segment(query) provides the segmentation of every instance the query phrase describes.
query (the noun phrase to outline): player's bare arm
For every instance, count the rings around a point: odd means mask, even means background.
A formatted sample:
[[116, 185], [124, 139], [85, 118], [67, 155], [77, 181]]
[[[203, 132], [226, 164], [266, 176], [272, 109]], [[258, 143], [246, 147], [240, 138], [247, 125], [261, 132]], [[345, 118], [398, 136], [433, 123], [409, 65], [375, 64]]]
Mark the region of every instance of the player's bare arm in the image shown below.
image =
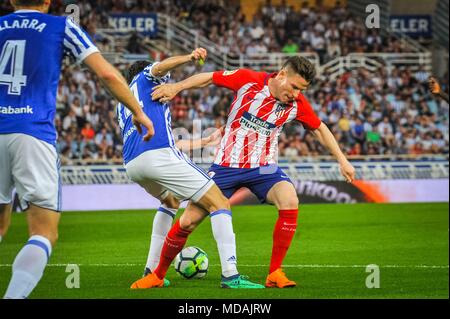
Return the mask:
[[164, 84], [157, 86], [155, 86], [152, 95], [152, 100], [157, 100], [162, 103], [165, 103], [171, 100], [180, 92], [187, 89], [193, 89], [205, 87], [212, 84], [213, 76], [213, 72], [207, 72], [194, 75], [182, 81], [176, 83], [170, 84]]
[[192, 61], [196, 61], [205, 60], [207, 56], [207, 51], [203, 48], [195, 48], [190, 54], [170, 57], [154, 65], [152, 69], [153, 74], [158, 77], [162, 77], [166, 75], [170, 71], [175, 68], [181, 65]]
[[93, 53], [87, 57], [84, 61], [88, 68], [96, 74], [104, 85], [116, 99], [128, 108], [132, 113], [133, 119], [133, 123], [140, 134], [142, 134], [142, 129], [141, 125], [147, 129], [147, 134], [143, 137], [146, 142], [154, 135], [154, 129], [152, 121], [146, 115], [130, 90], [125, 80], [121, 74], [108, 62], [104, 58], [100, 53]]
[[224, 126], [223, 126], [210, 135], [206, 137], [193, 140], [180, 140], [175, 143], [177, 148], [183, 151], [188, 151], [198, 149], [209, 146], [215, 146], [219, 144], [221, 140], [223, 131], [224, 130]]
[[331, 132], [325, 124], [321, 123], [318, 129], [312, 131], [322, 145], [326, 146], [330, 152], [330, 153], [334, 155], [338, 162], [340, 166], [340, 170], [342, 175], [343, 175], [347, 182], [351, 183], [355, 178], [355, 169], [347, 159], [341, 150], [336, 140]]

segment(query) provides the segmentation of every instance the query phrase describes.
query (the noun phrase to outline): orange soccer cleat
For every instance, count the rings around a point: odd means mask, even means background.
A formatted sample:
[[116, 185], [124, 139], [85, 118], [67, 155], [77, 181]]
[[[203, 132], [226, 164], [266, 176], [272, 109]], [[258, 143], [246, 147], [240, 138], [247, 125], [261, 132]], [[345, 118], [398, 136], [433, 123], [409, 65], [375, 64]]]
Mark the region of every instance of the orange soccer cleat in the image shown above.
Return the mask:
[[267, 277], [265, 286], [268, 288], [286, 288], [295, 287], [296, 283], [295, 282], [288, 279], [285, 274], [280, 267], [278, 269], [269, 274]]
[[159, 279], [156, 274], [152, 273], [151, 273], [146, 276], [136, 281], [132, 284], [130, 288], [133, 289], [139, 289], [156, 288], [160, 288], [164, 286], [164, 279]]

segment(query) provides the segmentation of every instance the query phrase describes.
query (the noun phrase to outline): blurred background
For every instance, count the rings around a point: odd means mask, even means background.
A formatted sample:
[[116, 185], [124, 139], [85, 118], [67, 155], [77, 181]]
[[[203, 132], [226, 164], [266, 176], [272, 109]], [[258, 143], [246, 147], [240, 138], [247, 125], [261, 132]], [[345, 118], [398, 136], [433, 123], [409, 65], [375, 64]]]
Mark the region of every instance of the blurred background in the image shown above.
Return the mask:
[[[51, 13], [59, 15], [73, 15], [88, 32], [106, 58], [124, 72], [134, 60], [160, 60], [172, 55], [189, 53], [198, 46], [208, 49], [208, 58], [203, 66], [189, 64], [172, 72], [172, 81], [178, 81], [196, 73], [224, 69], [248, 68], [275, 73], [289, 55], [304, 55], [316, 65], [318, 72], [317, 79], [305, 94], [321, 120], [327, 124], [357, 169], [358, 181], [349, 186], [342, 182], [337, 166], [324, 148], [298, 123], [287, 124], [279, 141], [279, 164], [294, 180], [302, 202], [365, 202], [448, 201], [449, 104], [428, 91], [427, 79], [431, 74], [437, 77], [443, 91], [448, 92], [448, 1], [390, 0], [313, 0], [305, 1], [271, 0], [198, 1], [170, 0], [120, 0], [81, 1], [53, 0]], [[91, 186], [104, 187], [110, 184], [131, 187], [122, 166], [122, 142], [115, 115], [115, 102], [86, 68], [66, 62], [58, 89], [56, 126], [59, 134], [57, 144], [63, 164], [62, 176], [65, 187], [65, 210], [122, 208], [114, 190], [99, 204], [81, 198], [92, 192]], [[224, 126], [233, 96], [231, 91], [211, 86], [200, 90], [182, 92], [172, 103], [172, 123], [174, 129], [181, 128], [178, 138], [200, 138], [206, 128]], [[206, 169], [213, 161], [215, 148], [209, 147], [189, 155]], [[127, 208], [144, 208], [157, 205], [137, 196]], [[243, 191], [234, 201], [241, 203], [252, 202], [251, 196]], [[13, 9], [8, 3], [0, 5], [1, 14], [9, 13]], [[366, 9], [369, 4], [375, 4], [380, 11]]]

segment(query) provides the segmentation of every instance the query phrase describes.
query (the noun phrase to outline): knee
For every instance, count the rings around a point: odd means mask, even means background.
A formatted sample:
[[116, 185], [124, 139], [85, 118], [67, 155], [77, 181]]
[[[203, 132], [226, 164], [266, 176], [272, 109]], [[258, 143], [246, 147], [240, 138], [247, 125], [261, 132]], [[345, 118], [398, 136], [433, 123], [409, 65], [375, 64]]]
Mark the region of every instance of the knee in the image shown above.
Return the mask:
[[180, 226], [183, 230], [192, 231], [197, 227], [199, 223], [195, 221], [191, 218], [190, 217], [183, 214], [180, 219]]
[[229, 200], [223, 195], [222, 195], [216, 199], [213, 203], [211, 203], [209, 211], [211, 213], [220, 210], [231, 210], [231, 206]]
[[290, 198], [288, 201], [287, 205], [288, 205], [290, 209], [298, 209], [299, 203], [298, 197], [297, 196]]
[[283, 201], [281, 201], [277, 204], [277, 208], [280, 209], [298, 209], [299, 201], [297, 197], [298, 196], [292, 196], [287, 199]]

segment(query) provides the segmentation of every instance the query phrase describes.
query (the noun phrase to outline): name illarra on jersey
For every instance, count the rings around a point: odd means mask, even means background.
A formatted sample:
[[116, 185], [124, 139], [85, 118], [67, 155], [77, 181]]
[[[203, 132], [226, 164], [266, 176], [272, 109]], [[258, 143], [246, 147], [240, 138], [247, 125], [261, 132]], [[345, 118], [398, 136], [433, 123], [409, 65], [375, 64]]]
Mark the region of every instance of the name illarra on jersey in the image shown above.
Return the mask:
[[68, 17], [59, 17], [46, 14], [33, 10], [19, 10], [13, 13], [0, 18], [0, 134], [21, 133], [29, 135], [54, 145], [56, 141], [56, 130], [54, 126], [54, 119], [56, 111], [56, 96], [62, 63], [64, 56], [70, 56], [80, 63], [89, 55], [98, 51], [87, 34]]
[[275, 77], [276, 73], [257, 72], [245, 69], [231, 71], [218, 71], [213, 73], [213, 83], [218, 86], [226, 87], [234, 91], [236, 95], [229, 112], [224, 135], [221, 140], [221, 144], [216, 156], [215, 163], [222, 166], [238, 168], [253, 168], [275, 163], [278, 150], [278, 138], [282, 131], [284, 124], [294, 120], [301, 122], [306, 127], [312, 129], [318, 128], [321, 122], [304, 96], [300, 93], [293, 103], [283, 104], [275, 99], [269, 92], [268, 81], [271, 77]]
[[39, 32], [42, 32], [47, 25], [46, 23], [43, 23], [36, 19], [24, 19], [20, 20], [14, 20], [10, 21], [6, 20], [0, 22], [0, 32], [6, 29], [24, 29], [28, 28], [33, 29]]
[[135, 76], [130, 85], [131, 90], [143, 109], [144, 113], [152, 120], [154, 126], [155, 134], [149, 142], [142, 142], [142, 137], [137, 132], [135, 127], [132, 122], [131, 112], [120, 103], [117, 105], [116, 112], [117, 117], [122, 134], [124, 146], [123, 147], [123, 156], [125, 164], [146, 151], [151, 150], [169, 147], [173, 149], [177, 156], [181, 156], [181, 153], [175, 147], [174, 139], [171, 127], [171, 117], [169, 105], [158, 102], [151, 99], [152, 88], [157, 85], [167, 82], [170, 77], [170, 73], [162, 77], [153, 76], [152, 69], [158, 62], [147, 66], [144, 70]]

